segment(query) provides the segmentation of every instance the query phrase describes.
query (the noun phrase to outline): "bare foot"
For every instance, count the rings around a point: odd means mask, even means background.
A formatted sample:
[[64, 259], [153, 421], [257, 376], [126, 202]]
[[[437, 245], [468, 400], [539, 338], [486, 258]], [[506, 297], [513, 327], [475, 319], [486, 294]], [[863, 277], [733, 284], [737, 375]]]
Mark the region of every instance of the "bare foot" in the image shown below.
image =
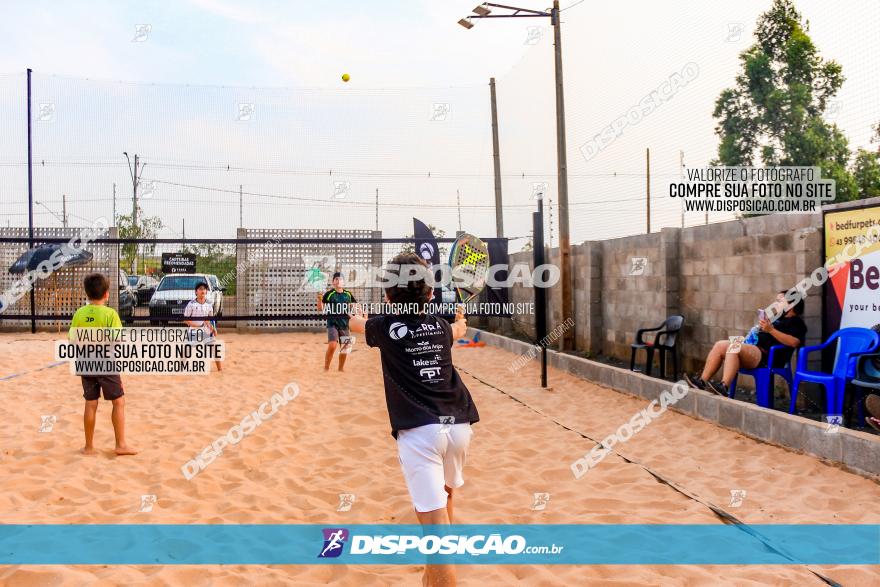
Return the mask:
[[114, 453], [118, 456], [133, 455], [137, 454], [138, 451], [126, 445], [121, 446], [117, 446]]
[[98, 453], [97, 452], [93, 447], [83, 447], [80, 451], [82, 455], [89, 456], [94, 456]]

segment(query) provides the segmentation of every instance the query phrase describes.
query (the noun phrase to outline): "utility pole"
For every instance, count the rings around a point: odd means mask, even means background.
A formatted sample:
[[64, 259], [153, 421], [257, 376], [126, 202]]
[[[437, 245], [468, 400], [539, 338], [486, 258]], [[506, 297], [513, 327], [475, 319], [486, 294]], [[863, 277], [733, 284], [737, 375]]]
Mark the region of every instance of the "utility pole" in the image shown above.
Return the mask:
[[[134, 232], [133, 236], [139, 235], [138, 218], [137, 189], [144, 165], [140, 165], [140, 172], [139, 169], [139, 158], [138, 154], [134, 154], [134, 167], [132, 170], [128, 152], [123, 152], [127, 160], [132, 181], [133, 198], [132, 221], [132, 229]], [[135, 243], [135, 252], [132, 263], [132, 273], [137, 273], [136, 268], [138, 251], [139, 247]]]
[[130, 158], [127, 152], [123, 152], [127, 160], [132, 181], [133, 200], [132, 223], [134, 227], [137, 227], [137, 216], [138, 212], [137, 195], [138, 186], [145, 164], [139, 164], [139, 154], [134, 154], [134, 167], [132, 170]]
[[66, 194], [62, 194], [62, 223], [64, 228], [68, 228], [68, 218], [66, 202]]
[[116, 227], [116, 219], [117, 215], [116, 204], [116, 183], [114, 182], [112, 188], [113, 186], [113, 196], [112, 200], [113, 204], [113, 220], [112, 225]]
[[138, 164], [139, 158], [138, 154], [135, 154], [134, 159], [134, 167], [135, 173], [133, 183], [133, 210], [132, 214], [133, 222], [133, 226], [137, 227], [137, 214], [138, 210], [137, 197], [137, 189], [139, 181], [138, 168]]
[[549, 239], [549, 248], [552, 249], [553, 247], [554, 235], [553, 222], [554, 224], [553, 213], [553, 203], [552, 196], [548, 196], [548, 217]]
[[185, 230], [185, 218], [183, 218], [182, 221], [182, 238], [185, 242], [186, 239]]
[[459, 234], [462, 230], [461, 215], [460, 191], [458, 188], [456, 191], [457, 200], [458, 222], [458, 228]]
[[502, 193], [500, 163], [499, 140], [495, 77], [490, 77], [490, 98], [492, 133], [493, 155], [494, 181], [496, 225], [496, 237], [500, 238], [504, 235], [503, 224]]
[[243, 187], [240, 183], [239, 196], [239, 228], [243, 228]]
[[375, 230], [378, 231], [379, 229], [379, 191], [378, 186], [375, 191]]
[[[568, 193], [566, 137], [564, 104], [561, 29], [559, 0], [554, 0], [551, 15], [551, 21], [554, 31], [557, 140], [558, 194], [560, 245], [560, 272], [562, 291], [561, 323], [568, 324], [573, 317], [572, 298], [572, 264], [570, 246], [569, 210]], [[566, 328], [561, 338], [563, 350], [574, 349], [574, 328]]]
[[646, 234], [650, 234], [651, 230], [651, 225], [650, 218], [651, 214], [650, 205], [650, 149], [646, 147]]

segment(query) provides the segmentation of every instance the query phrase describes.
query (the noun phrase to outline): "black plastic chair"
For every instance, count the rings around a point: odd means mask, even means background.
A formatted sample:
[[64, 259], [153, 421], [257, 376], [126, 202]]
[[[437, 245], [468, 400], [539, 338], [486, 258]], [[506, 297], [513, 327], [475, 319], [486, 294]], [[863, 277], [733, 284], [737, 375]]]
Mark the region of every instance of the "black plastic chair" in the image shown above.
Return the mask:
[[[637, 351], [644, 348], [646, 355], [645, 375], [651, 376], [653, 363], [654, 351], [658, 351], [660, 366], [660, 378], [666, 378], [666, 353], [668, 352], [672, 355], [673, 369], [673, 379], [679, 374], [679, 366], [677, 348], [677, 338], [683, 324], [684, 318], [679, 315], [668, 316], [662, 324], [654, 328], [639, 329], [636, 334], [636, 342], [631, 345], [631, 355], [630, 370], [635, 372], [635, 362]], [[643, 335], [649, 332], [656, 332], [652, 341], [645, 341]]]
[[865, 427], [865, 415], [864, 402], [862, 396], [866, 391], [871, 390], [880, 393], [880, 353], [873, 353], [858, 356], [857, 361], [855, 378], [850, 383], [856, 387], [851, 388], [857, 408], [858, 422], [860, 427]]

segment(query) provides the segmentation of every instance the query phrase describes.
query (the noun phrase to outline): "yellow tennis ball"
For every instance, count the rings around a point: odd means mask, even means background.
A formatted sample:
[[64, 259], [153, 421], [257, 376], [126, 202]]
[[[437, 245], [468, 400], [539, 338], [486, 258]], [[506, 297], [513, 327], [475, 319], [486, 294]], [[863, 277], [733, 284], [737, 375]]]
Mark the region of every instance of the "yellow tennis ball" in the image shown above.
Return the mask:
[[348, 73], [344, 73], [342, 76], [342, 81], [347, 82], [350, 80], [350, 76]]

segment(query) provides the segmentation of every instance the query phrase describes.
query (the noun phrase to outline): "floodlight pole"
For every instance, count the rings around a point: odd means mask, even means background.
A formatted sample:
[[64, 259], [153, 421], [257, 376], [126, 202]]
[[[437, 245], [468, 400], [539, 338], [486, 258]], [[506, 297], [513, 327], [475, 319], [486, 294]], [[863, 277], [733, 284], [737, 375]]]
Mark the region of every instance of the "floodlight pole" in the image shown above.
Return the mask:
[[[561, 308], [562, 323], [573, 324], [572, 315], [572, 267], [569, 216], [567, 169], [567, 153], [565, 127], [561, 32], [559, 0], [554, 0], [552, 9], [548, 12], [491, 3], [483, 3], [474, 10], [474, 14], [458, 22], [467, 29], [472, 28], [474, 19], [530, 17], [549, 17], [554, 30], [554, 60], [556, 105], [558, 193], [560, 252], [560, 274], [562, 301]], [[566, 328], [560, 338], [561, 350], [569, 350], [574, 348], [574, 328]], [[509, 14], [491, 14], [488, 7], [513, 11]]]
[[[572, 320], [572, 267], [570, 243], [569, 209], [567, 171], [567, 156], [563, 85], [561, 30], [559, 0], [554, 0], [551, 15], [551, 21], [554, 30], [556, 106], [557, 127], [558, 207], [560, 242], [560, 276], [562, 293], [561, 324], [575, 324]], [[574, 348], [574, 328], [565, 328], [561, 340], [561, 350], [570, 350]]]

